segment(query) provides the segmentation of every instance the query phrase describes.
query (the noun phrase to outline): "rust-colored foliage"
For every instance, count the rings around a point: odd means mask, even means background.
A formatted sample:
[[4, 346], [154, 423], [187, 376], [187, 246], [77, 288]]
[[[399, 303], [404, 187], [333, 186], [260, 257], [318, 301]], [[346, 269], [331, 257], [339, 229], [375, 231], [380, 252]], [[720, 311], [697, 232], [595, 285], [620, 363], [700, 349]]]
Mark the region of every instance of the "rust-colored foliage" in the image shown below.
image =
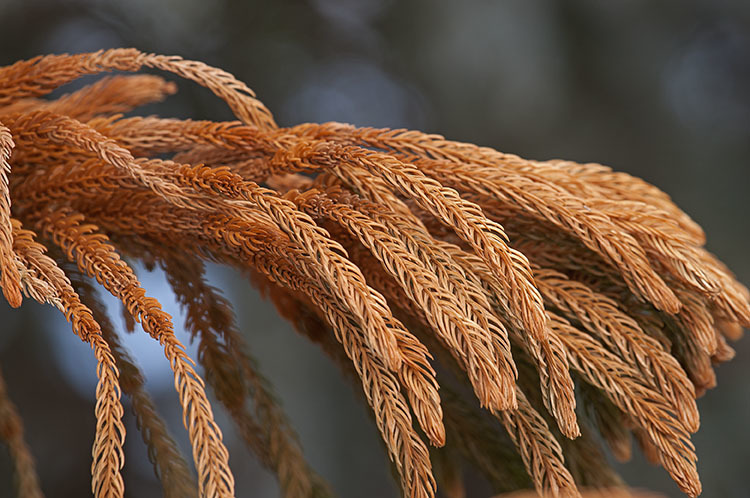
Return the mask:
[[[690, 434], [700, 427], [695, 397], [715, 384], [713, 365], [733, 357], [727, 339], [736, 340], [750, 323], [749, 293], [704, 246], [704, 233], [665, 193], [638, 179], [599, 165], [558, 161], [538, 162], [416, 131], [361, 128], [332, 122], [280, 128], [250, 89], [226, 72], [198, 63], [126, 48], [78, 55], [44, 56], [0, 68], [0, 278], [5, 299], [16, 308], [25, 296], [57, 306], [73, 324], [73, 331], [93, 348], [99, 366], [91, 490], [98, 497], [123, 497], [123, 429], [120, 389], [129, 396], [150, 457], [168, 496], [234, 497], [234, 482], [226, 450], [203, 385], [160, 303], [145, 292], [123, 255], [163, 267], [184, 309], [211, 387], [260, 461], [277, 473], [284, 497], [331, 496], [329, 486], [307, 465], [295, 433], [245, 348], [228, 302], [204, 280], [204, 260], [222, 262], [250, 275], [298, 330], [320, 344], [362, 387], [406, 497], [434, 497], [438, 485], [449, 496], [464, 496], [460, 466], [463, 459], [476, 467], [499, 492], [533, 487], [544, 496], [581, 496], [579, 488], [623, 486], [606, 462], [591, 429], [597, 428], [618, 459], [629, 459], [632, 433], [648, 456], [663, 466], [686, 494], [697, 497], [701, 490]], [[144, 390], [141, 372], [121, 345], [86, 275], [120, 300], [129, 317], [163, 346], [175, 377], [198, 476], [195, 480]], [[227, 103], [240, 121], [218, 122], [122, 116], [124, 112], [174, 93], [176, 86], [154, 75], [114, 75], [55, 100], [40, 98], [84, 74], [161, 69], [204, 85]], [[31, 456], [22, 439], [22, 426], [0, 380], [0, 433], [15, 459], [21, 495], [40, 496]], [[438, 361], [467, 387], [455, 391], [439, 383], [433, 366]]]

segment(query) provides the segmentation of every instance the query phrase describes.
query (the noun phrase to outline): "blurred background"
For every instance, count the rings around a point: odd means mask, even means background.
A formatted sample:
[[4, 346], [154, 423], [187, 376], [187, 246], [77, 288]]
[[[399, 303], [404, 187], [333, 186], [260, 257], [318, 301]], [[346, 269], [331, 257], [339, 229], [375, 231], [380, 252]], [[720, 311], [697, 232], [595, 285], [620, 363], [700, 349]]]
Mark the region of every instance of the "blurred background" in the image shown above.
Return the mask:
[[[226, 69], [253, 88], [282, 125], [333, 120], [373, 126], [415, 128], [537, 159], [559, 158], [600, 162], [644, 178], [668, 192], [708, 233], [708, 247], [750, 284], [750, 196], [750, 3], [743, 0], [623, 0], [608, 2], [589, 0], [430, 1], [360, 0], [236, 1], [226, 0], [0, 0], [0, 65], [41, 54], [86, 51], [122, 46], [196, 59]], [[215, 267], [211, 276], [236, 305], [240, 324], [264, 373], [272, 382], [298, 432], [309, 460], [343, 498], [398, 496], [376, 429], [359, 397], [318, 347], [299, 337], [251, 287], [226, 269]], [[28, 302], [18, 311], [1, 302], [0, 362], [12, 397], [24, 420], [47, 497], [77, 497], [90, 495], [90, 450], [94, 433], [95, 367], [90, 349], [76, 338], [58, 312]], [[703, 426], [694, 437], [706, 497], [747, 497], [750, 486], [750, 388], [750, 340], [736, 343], [737, 358], [718, 370], [718, 387], [699, 400]], [[129, 346], [147, 373], [148, 387], [188, 456], [190, 452], [168, 366], [157, 343], [138, 334], [128, 336]], [[230, 451], [239, 496], [278, 497], [276, 481], [241, 444], [223, 412], [216, 410]], [[227, 108], [207, 91], [191, 83], [179, 82], [180, 92], [165, 103], [144, 111], [168, 116], [229, 119]], [[124, 473], [128, 497], [160, 496], [160, 491], [126, 404], [128, 432]], [[681, 496], [667, 474], [637, 457], [619, 469], [630, 484]], [[180, 313], [161, 274], [142, 272], [145, 289], [160, 298], [179, 326]], [[3, 450], [0, 454], [0, 496], [12, 496], [11, 463]]]

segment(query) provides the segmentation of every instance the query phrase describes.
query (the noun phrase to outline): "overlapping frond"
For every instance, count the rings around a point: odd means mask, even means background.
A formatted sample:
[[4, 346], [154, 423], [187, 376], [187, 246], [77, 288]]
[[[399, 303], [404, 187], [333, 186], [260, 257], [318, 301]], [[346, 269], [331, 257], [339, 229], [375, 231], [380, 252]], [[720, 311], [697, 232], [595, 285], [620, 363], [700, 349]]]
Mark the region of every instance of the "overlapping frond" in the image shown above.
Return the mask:
[[[435, 497], [438, 482], [449, 496], [461, 496], [463, 486], [458, 455], [479, 469], [499, 492], [529, 487], [546, 496], [597, 496], [584, 487], [606, 488], [623, 484], [606, 462], [590, 428], [596, 427], [618, 460], [631, 457], [631, 433], [648, 457], [663, 466], [686, 494], [697, 497], [701, 488], [690, 434], [700, 427], [695, 397], [715, 385], [714, 365], [734, 356], [726, 340], [737, 340], [750, 322], [750, 293], [704, 246], [705, 232], [656, 187], [600, 165], [557, 161], [540, 162], [415, 131], [362, 128], [332, 122], [279, 128], [270, 113], [246, 85], [223, 71], [201, 63], [129, 49], [111, 49], [88, 54], [43, 56], [0, 68], [0, 281], [6, 301], [18, 307], [24, 295], [61, 309], [72, 323], [75, 333], [92, 345], [99, 367], [91, 488], [97, 497], [124, 496], [120, 387], [129, 395], [151, 459], [169, 496], [235, 496], [228, 454], [201, 379], [157, 300], [147, 295], [121, 254], [162, 266], [185, 312], [209, 385], [261, 462], [277, 474], [285, 497], [330, 496], [332, 491], [304, 459], [301, 446], [271, 389], [247, 354], [228, 302], [205, 279], [204, 261], [219, 262], [255, 276], [283, 314], [358, 380], [406, 497]], [[79, 281], [82, 300], [67, 278], [90, 276], [122, 302], [130, 329], [137, 323], [162, 345], [173, 370], [197, 471], [197, 487], [142, 387], [143, 380], [87, 283]], [[175, 85], [156, 75], [113, 75], [55, 100], [43, 97], [81, 76], [114, 71], [136, 72], [148, 68], [166, 71], [201, 84], [226, 102], [239, 121], [219, 122], [124, 116], [120, 114], [175, 93]], [[33, 467], [13, 410], [0, 410], [22, 487], [34, 493]], [[467, 389], [441, 389], [436, 364], [447, 366]], [[65, 273], [35, 236], [77, 267]], [[434, 446], [436, 479], [426, 441]], [[10, 406], [0, 388], [0, 405]]]

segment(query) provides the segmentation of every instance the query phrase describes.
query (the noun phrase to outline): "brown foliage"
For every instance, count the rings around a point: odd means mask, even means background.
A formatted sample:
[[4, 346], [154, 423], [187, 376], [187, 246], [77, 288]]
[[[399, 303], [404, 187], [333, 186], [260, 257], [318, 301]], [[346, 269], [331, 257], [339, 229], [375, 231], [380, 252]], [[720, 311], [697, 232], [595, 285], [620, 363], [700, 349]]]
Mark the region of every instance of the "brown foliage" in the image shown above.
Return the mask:
[[[581, 496], [579, 486], [614, 487], [622, 483], [607, 465], [589, 427], [596, 426], [619, 460], [630, 458], [630, 432], [648, 455], [663, 466], [686, 494], [697, 497], [701, 490], [690, 434], [700, 427], [695, 397], [715, 384], [713, 365], [733, 357], [726, 340], [736, 340], [750, 323], [749, 292], [704, 247], [705, 233], [662, 192], [643, 181], [599, 165], [558, 161], [538, 162], [416, 131], [370, 129], [335, 123], [280, 128], [250, 89], [226, 72], [195, 62], [125, 48], [85, 54], [38, 57], [0, 69], [0, 282], [7, 302], [19, 307], [23, 295], [58, 307], [72, 323], [75, 334], [91, 345], [98, 362], [97, 421], [92, 468], [92, 490], [97, 497], [124, 496], [120, 389], [133, 398], [133, 409], [156, 472], [169, 496], [234, 497], [234, 481], [224, 445], [203, 385], [158, 301], [148, 295], [121, 254], [161, 264], [183, 307], [211, 387], [260, 461], [278, 474], [284, 496], [330, 496], [330, 489], [305, 461], [299, 442], [270, 388], [247, 353], [228, 302], [204, 281], [204, 260], [218, 261], [254, 275], [282, 313], [358, 379], [407, 497], [433, 497], [439, 484], [451, 496], [464, 496], [459, 453], [482, 472], [497, 491], [511, 491], [529, 482], [545, 496]], [[142, 387], [143, 379], [82, 275], [88, 275], [121, 301], [130, 319], [161, 344], [173, 370], [198, 475], [196, 483]], [[225, 101], [240, 121], [223, 123], [119, 115], [174, 93], [176, 86], [155, 75], [115, 75], [51, 101], [43, 96], [81, 76], [111, 71], [137, 72], [143, 68], [161, 69], [197, 82]], [[0, 434], [12, 450], [21, 494], [40, 496], [30, 453], [23, 442], [21, 424], [0, 379]], [[433, 355], [475, 394], [476, 402], [445, 389], [442, 401]], [[587, 410], [577, 410], [573, 371], [576, 375]], [[435, 448], [436, 474], [423, 435]]]

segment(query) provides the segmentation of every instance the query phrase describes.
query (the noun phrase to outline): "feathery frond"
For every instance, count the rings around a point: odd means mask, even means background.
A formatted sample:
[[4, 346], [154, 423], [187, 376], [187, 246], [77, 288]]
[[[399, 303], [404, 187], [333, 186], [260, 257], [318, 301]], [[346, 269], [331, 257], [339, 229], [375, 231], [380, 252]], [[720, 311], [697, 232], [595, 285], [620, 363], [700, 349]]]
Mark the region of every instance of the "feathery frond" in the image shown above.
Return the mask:
[[[700, 427], [695, 397], [715, 385], [714, 365], [734, 356], [727, 340], [738, 340], [750, 322], [750, 293], [704, 246], [705, 232], [654, 185], [603, 166], [562, 161], [534, 161], [416, 131], [361, 128], [334, 122], [279, 128], [269, 111], [246, 85], [224, 71], [197, 62], [130, 49], [110, 49], [87, 54], [43, 56], [0, 68], [0, 283], [8, 304], [18, 307], [24, 296], [58, 307], [72, 323], [74, 332], [94, 349], [98, 378], [91, 489], [96, 497], [124, 497], [121, 389], [128, 394], [151, 460], [168, 496], [234, 497], [230, 460], [203, 383], [156, 298], [148, 296], [123, 255], [162, 267], [183, 308], [210, 387], [260, 461], [277, 474], [284, 497], [332, 496], [332, 490], [307, 462], [291, 424], [246, 349], [228, 301], [205, 279], [205, 260], [226, 264], [253, 278], [298, 330], [320, 345], [360, 385], [406, 498], [432, 498], [439, 483], [448, 497], [465, 495], [460, 461], [474, 465], [499, 492], [533, 487], [547, 497], [603, 496], [607, 487], [611, 496], [631, 496], [604, 458], [591, 429], [596, 428], [619, 460], [631, 457], [631, 434], [648, 457], [663, 466], [684, 492], [695, 498], [701, 491], [690, 435]], [[137, 323], [163, 346], [174, 375], [197, 474], [196, 482], [144, 390], [142, 374], [121, 344], [85, 274], [121, 301], [130, 331]], [[176, 85], [156, 75], [112, 75], [54, 100], [44, 96], [82, 76], [114, 71], [137, 72], [148, 67], [197, 82], [225, 101], [239, 121], [220, 122], [122, 116], [140, 106], [174, 94]], [[0, 434], [10, 447], [23, 496], [40, 496], [29, 449], [23, 444], [21, 426], [0, 378]], [[466, 389], [452, 389], [437, 365], [446, 366]]]

